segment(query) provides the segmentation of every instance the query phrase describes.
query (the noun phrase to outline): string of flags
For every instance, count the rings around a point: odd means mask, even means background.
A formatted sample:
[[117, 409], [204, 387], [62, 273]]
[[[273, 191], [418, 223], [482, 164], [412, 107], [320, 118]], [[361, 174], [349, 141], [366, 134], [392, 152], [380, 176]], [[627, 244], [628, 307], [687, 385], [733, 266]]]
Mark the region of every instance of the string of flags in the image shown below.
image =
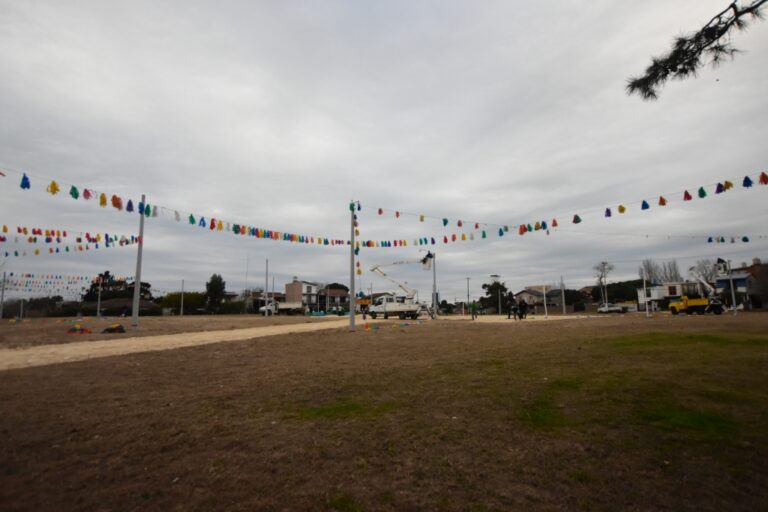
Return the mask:
[[[152, 218], [171, 213], [176, 222], [212, 232], [225, 232], [243, 236], [296, 243], [329, 246], [349, 246], [349, 240], [285, 232], [226, 221], [219, 218], [193, 214], [161, 206], [133, 202], [116, 195], [87, 188], [60, 184], [54, 179], [46, 185], [46, 192], [52, 195], [64, 194], [65, 188], [69, 188], [68, 195], [75, 200], [94, 201], [102, 208], [112, 207], [120, 211], [135, 212], [148, 218]], [[355, 248], [382, 248], [444, 244], [467, 241], [484, 240], [495, 236], [500, 238], [515, 230], [520, 236], [537, 232], [549, 234], [560, 226], [557, 216], [516, 224], [500, 225], [410, 213], [378, 207], [377, 212], [380, 217], [388, 212], [393, 213], [396, 220], [407, 216], [417, 217], [420, 223], [437, 219], [442, 228], [450, 228], [453, 232], [410, 239], [362, 240], [356, 241]], [[645, 199], [607, 207], [602, 211], [605, 218], [625, 215], [634, 209], [629, 206], [638, 205], [640, 211], [651, 210], [653, 202], [658, 207], [668, 207], [674, 194], [663, 194], [653, 201]], [[735, 188], [734, 181], [724, 180], [715, 184], [698, 187], [693, 194], [687, 189], [682, 192], [682, 202], [694, 201], [694, 194], [700, 199], [706, 199], [710, 194], [719, 195]], [[768, 174], [764, 171], [754, 176], [746, 175], [741, 182], [742, 189], [751, 189], [755, 184], [768, 185]], [[26, 173], [21, 173], [20, 189], [27, 190], [32, 189], [32, 181]], [[584, 222], [583, 215], [588, 212], [574, 213], [570, 219], [571, 224], [578, 225]], [[359, 202], [353, 204], [358, 212], [362, 209]], [[712, 237], [713, 243], [723, 237]], [[742, 237], [742, 242], [748, 241], [748, 237]]]
[[[147, 218], [156, 218], [162, 216], [171, 215], [177, 223], [204, 229], [213, 232], [222, 232], [268, 240], [325, 246], [349, 246], [349, 240], [295, 233], [260, 227], [250, 224], [229, 221], [213, 216], [200, 215], [159, 205], [146, 204], [105, 192], [101, 192], [91, 188], [61, 184], [55, 179], [48, 182], [45, 191], [54, 196], [64, 193], [65, 188], [69, 187], [68, 195], [74, 200], [89, 201], [97, 203], [99, 207], [106, 208], [110, 206], [116, 210], [143, 215]], [[33, 185], [31, 177], [25, 173], [21, 173], [20, 189], [25, 190], [31, 190]]]
[[66, 230], [59, 229], [39, 228], [20, 226], [16, 226], [15, 235], [11, 235], [12, 231], [8, 225], [2, 225], [0, 237], [0, 243], [19, 243], [26, 242], [30, 244], [44, 243], [49, 244], [64, 244], [72, 242], [79, 244], [98, 244], [103, 242], [107, 246], [112, 244], [125, 245], [130, 245], [138, 240], [136, 236], [116, 235], [86, 232], [71, 233]]

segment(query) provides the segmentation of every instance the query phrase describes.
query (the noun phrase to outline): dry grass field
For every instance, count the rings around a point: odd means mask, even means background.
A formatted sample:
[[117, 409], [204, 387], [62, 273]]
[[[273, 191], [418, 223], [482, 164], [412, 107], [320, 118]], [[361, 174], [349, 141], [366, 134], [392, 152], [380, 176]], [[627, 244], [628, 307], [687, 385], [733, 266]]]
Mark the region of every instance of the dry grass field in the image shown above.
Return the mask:
[[497, 324], [465, 321], [385, 322], [351, 334], [342, 329], [271, 337], [0, 372], [0, 510], [458, 510], [766, 510], [768, 502], [768, 314], [745, 314], [734, 317], [622, 317]]

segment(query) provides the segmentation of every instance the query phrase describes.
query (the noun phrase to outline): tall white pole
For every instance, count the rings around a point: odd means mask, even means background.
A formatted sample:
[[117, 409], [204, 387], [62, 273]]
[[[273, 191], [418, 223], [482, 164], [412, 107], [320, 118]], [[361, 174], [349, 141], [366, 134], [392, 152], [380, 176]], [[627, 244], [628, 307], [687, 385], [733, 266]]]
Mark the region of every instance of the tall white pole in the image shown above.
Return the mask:
[[548, 318], [547, 301], [547, 286], [543, 284], [543, 294], [544, 310], [545, 318]]
[[4, 301], [4, 296], [6, 281], [6, 273], [4, 270], [3, 274], [3, 278], [2, 282], [0, 286], [0, 321], [1, 321], [3, 317]]
[[[145, 215], [143, 209], [139, 211], [140, 217], [140, 221], [138, 245], [135, 279], [132, 312], [132, 324], [134, 328], [138, 328], [139, 324], [140, 297], [141, 287], [141, 277], [142, 261], [144, 230], [144, 221]], [[147, 208], [145, 194], [142, 194], [141, 201], [143, 208]]]
[[470, 299], [470, 277], [466, 277], [467, 283], [467, 298], [466, 305], [467, 309], [469, 307]]
[[355, 203], [351, 201], [349, 205], [350, 213], [350, 278], [349, 305], [349, 331], [354, 333], [355, 329], [355, 276]]
[[244, 294], [243, 292], [244, 312], [247, 313], [248, 311], [248, 298], [250, 295], [248, 292], [248, 285], [249, 263], [249, 255], [246, 251], [246, 260], [245, 277]]
[[433, 252], [432, 255], [433, 277], [433, 288], [432, 292], [433, 298], [433, 318], [436, 318], [438, 313], [438, 301], [436, 283], [436, 252]]
[[647, 278], [646, 271], [646, 270], [643, 266], [643, 283], [644, 301], [646, 316], [648, 319], [650, 316], [650, 312], [648, 306], [649, 304], [647, 291], [646, 284]]
[[560, 276], [561, 293], [562, 311], [564, 317], [567, 313], [566, 308], [565, 291], [565, 288], [563, 278], [564, 277]]
[[102, 283], [102, 277], [100, 276], [98, 277], [99, 281], [99, 285], [97, 299], [97, 318], [101, 318], [101, 305]]
[[180, 308], [180, 316], [184, 316], [184, 283], [185, 285], [184, 279], [182, 279], [181, 283], [181, 287]]
[[263, 294], [264, 298], [265, 305], [264, 310], [264, 317], [268, 316], [269, 306], [268, 308], [269, 274], [269, 266], [268, 259], [266, 259], [265, 280], [265, 285]]
[[20, 301], [20, 314], [19, 316], [20, 320], [23, 319], [23, 314], [24, 298], [22, 297]]
[[728, 268], [730, 284], [732, 300], [733, 313], [734, 317], [737, 313], [736, 306], [736, 299], [731, 264], [730, 260], [728, 260]]

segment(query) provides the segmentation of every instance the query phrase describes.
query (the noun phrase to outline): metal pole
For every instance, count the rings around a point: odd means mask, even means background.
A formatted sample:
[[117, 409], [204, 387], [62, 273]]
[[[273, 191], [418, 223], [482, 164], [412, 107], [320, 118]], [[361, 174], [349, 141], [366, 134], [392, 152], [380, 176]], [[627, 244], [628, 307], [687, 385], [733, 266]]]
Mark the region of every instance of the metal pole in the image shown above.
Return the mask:
[[6, 281], [6, 273], [4, 270], [3, 274], [3, 278], [2, 283], [0, 289], [0, 319], [1, 321], [3, 317], [4, 301], [4, 296]]
[[433, 297], [433, 318], [436, 318], [438, 310], [438, 306], [437, 301], [438, 301], [436, 284], [436, 252], [433, 252], [432, 255], [433, 277], [433, 289], [432, 293]]
[[263, 295], [265, 304], [264, 307], [264, 317], [268, 316], [268, 293], [269, 287], [268, 289], [269, 277], [269, 268], [268, 259], [266, 259], [265, 280], [265, 285]]
[[644, 301], [646, 316], [648, 319], [650, 316], [650, 314], [648, 306], [648, 297], [646, 285], [647, 276], [646, 274], [646, 270], [643, 266], [643, 283]]
[[98, 277], [99, 281], [99, 285], [97, 299], [97, 318], [101, 318], [100, 306], [101, 306], [102, 281], [102, 276]]
[[564, 283], [562, 275], [561, 277], [560, 275], [561, 293], [562, 309], [563, 315], [564, 317], [567, 313], [566, 309], [565, 290]]
[[[141, 282], [142, 256], [143, 251], [144, 223], [145, 215], [143, 209], [139, 211], [140, 215], [140, 220], [138, 246], [135, 279], [132, 312], [132, 323], [133, 327], [138, 328], [139, 324], [140, 302]], [[147, 208], [145, 194], [142, 194], [141, 201], [143, 208]]]
[[728, 267], [730, 284], [732, 300], [733, 313], [734, 317], [737, 313], [736, 306], [736, 300], [735, 291], [732, 272], [731, 263], [728, 259]]
[[544, 307], [545, 319], [548, 318], [547, 301], [547, 286], [543, 284], [543, 297]]
[[244, 303], [244, 312], [247, 313], [248, 311], [248, 301], [246, 295], [249, 296], [248, 291], [248, 285], [249, 263], [249, 255], [250, 254], [246, 253], [246, 261], [245, 278], [244, 295], [243, 293]]
[[272, 299], [273, 304], [274, 302], [275, 314], [276, 312], [277, 314], [278, 310], [277, 302], [275, 298], [275, 278], [273, 274], [272, 279], [272, 295], [271, 293]]
[[497, 289], [498, 293], [497, 292], [498, 298], [498, 314], [501, 315], [501, 293], [500, 289], [501, 287], [501, 283], [499, 283], [499, 285]]
[[181, 290], [180, 311], [180, 316], [184, 316], [184, 286], [185, 282], [182, 278], [181, 285]]
[[349, 332], [355, 332], [355, 204], [351, 201], [349, 205], [350, 213], [350, 227], [351, 231], [350, 238], [350, 272], [349, 311]]
[[466, 303], [467, 307], [469, 307], [470, 295], [470, 277], [466, 277], [467, 283], [467, 299]]
[[23, 314], [24, 298], [22, 297], [20, 301], [20, 310], [19, 319], [22, 320], [23, 318]]

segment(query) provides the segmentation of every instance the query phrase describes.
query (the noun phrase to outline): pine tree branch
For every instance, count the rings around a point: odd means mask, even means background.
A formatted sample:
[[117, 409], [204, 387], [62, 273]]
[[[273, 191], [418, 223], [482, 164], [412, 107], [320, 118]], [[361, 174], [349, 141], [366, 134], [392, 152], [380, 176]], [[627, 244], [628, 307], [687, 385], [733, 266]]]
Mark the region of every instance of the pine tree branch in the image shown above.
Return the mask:
[[666, 55], [652, 58], [652, 62], [643, 75], [628, 79], [626, 87], [627, 94], [638, 93], [643, 100], [654, 100], [658, 98], [658, 89], [670, 79], [684, 79], [695, 75], [708, 59], [715, 67], [725, 58], [732, 58], [740, 51], [730, 45], [730, 32], [735, 29], [739, 31], [746, 30], [749, 22], [744, 18], [763, 19], [763, 14], [760, 9], [768, 0], [753, 0], [750, 5], [740, 8], [737, 1], [733, 1], [728, 7], [716, 15], [697, 32], [676, 38], [671, 49]]

